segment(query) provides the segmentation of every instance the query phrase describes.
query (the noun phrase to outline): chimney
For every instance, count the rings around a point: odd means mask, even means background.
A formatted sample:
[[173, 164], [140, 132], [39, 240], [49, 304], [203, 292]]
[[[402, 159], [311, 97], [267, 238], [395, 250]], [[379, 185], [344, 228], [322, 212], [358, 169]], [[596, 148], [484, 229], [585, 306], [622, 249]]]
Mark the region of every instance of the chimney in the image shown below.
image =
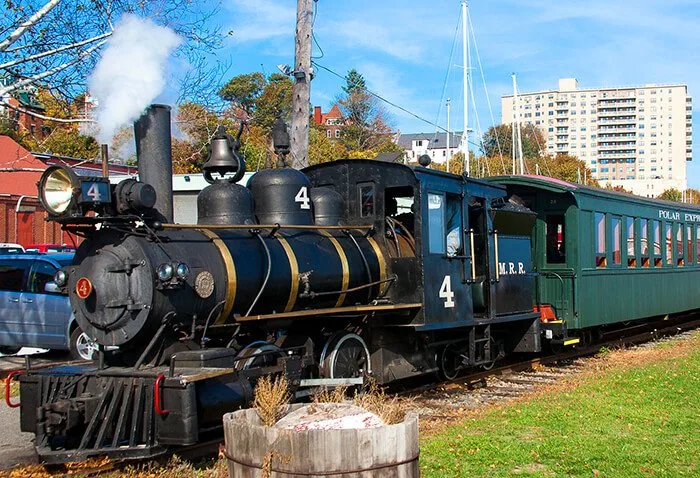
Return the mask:
[[321, 124], [322, 120], [322, 116], [321, 107], [319, 106], [315, 106], [314, 109], [313, 118], [315, 123], [317, 124]]
[[155, 207], [163, 217], [165, 222], [173, 223], [173, 202], [171, 140], [170, 106], [164, 105], [151, 105], [134, 124], [137, 160], [140, 180], [149, 184], [155, 188], [157, 195]]

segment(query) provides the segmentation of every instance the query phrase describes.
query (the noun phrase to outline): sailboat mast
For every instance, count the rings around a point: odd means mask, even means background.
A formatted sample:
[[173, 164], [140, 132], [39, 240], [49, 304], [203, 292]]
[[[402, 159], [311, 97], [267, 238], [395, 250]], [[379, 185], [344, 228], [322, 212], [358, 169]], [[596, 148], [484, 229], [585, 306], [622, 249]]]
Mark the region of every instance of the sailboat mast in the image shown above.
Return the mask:
[[517, 144], [518, 158], [518, 162], [519, 174], [524, 174], [524, 163], [522, 147], [522, 135], [521, 133], [520, 122], [519, 101], [517, 91], [517, 82], [515, 73], [512, 74], [514, 94], [515, 120], [514, 128], [515, 134], [516, 144], [512, 145], [514, 150]]
[[450, 170], [451, 148], [450, 140], [451, 142], [450, 125], [450, 105], [451, 101], [449, 97], [446, 103], [447, 117], [446, 148], [446, 154], [447, 158], [446, 165], [446, 170], [449, 174]]
[[463, 63], [463, 97], [464, 103], [463, 107], [464, 121], [463, 119], [464, 127], [462, 139], [462, 150], [464, 157], [465, 173], [469, 176], [470, 166], [468, 135], [468, 116], [469, 112], [468, 103], [468, 76], [469, 72], [468, 57], [469, 44], [468, 25], [468, 13], [467, 0], [462, 0], [462, 17]]

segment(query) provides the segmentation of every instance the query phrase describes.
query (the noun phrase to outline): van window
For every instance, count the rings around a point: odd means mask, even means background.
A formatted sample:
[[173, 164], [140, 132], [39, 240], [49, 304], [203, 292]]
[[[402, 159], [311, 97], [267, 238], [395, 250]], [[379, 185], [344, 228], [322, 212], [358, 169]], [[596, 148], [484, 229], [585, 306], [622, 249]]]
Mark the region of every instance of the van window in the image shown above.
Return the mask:
[[429, 235], [429, 253], [445, 254], [445, 228], [444, 217], [445, 213], [444, 196], [436, 194], [428, 194], [428, 221], [429, 225], [428, 229]]
[[44, 293], [46, 283], [52, 281], [54, 276], [57, 271], [56, 267], [49, 263], [41, 260], [36, 260], [33, 265], [30, 272], [27, 288], [28, 292], [40, 293]]
[[547, 263], [554, 264], [561, 264], [566, 262], [565, 245], [565, 232], [564, 223], [565, 219], [564, 215], [551, 215], [546, 217], [546, 253]]
[[25, 272], [30, 266], [31, 262], [30, 260], [4, 260], [0, 262], [0, 290], [14, 292], [20, 292], [22, 289], [24, 280]]

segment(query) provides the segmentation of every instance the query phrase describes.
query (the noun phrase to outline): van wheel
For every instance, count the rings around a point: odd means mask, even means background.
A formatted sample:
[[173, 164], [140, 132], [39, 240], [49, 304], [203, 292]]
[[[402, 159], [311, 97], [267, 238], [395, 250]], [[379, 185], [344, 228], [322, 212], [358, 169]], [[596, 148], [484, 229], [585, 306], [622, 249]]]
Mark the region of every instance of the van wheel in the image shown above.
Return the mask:
[[71, 357], [77, 360], [93, 360], [97, 355], [98, 348], [96, 343], [78, 326], [71, 332], [70, 339], [70, 351]]
[[21, 349], [20, 347], [4, 346], [0, 346], [0, 353], [4, 354], [5, 355], [12, 355], [17, 353]]

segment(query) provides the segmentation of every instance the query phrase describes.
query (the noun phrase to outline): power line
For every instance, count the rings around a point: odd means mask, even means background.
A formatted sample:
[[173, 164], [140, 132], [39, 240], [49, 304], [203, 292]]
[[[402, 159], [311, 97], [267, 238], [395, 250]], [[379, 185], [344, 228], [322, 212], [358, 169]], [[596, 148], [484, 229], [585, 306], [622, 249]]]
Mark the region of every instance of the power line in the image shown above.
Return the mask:
[[[378, 94], [372, 91], [365, 87], [364, 90], [369, 94], [386, 103], [393, 107], [402, 111], [419, 120], [437, 128], [447, 133], [447, 129], [434, 122], [424, 118], [412, 112], [407, 109], [392, 102], [384, 98]], [[346, 81], [350, 81], [347, 77], [328, 68], [314, 61], [311, 61], [314, 65]]]

